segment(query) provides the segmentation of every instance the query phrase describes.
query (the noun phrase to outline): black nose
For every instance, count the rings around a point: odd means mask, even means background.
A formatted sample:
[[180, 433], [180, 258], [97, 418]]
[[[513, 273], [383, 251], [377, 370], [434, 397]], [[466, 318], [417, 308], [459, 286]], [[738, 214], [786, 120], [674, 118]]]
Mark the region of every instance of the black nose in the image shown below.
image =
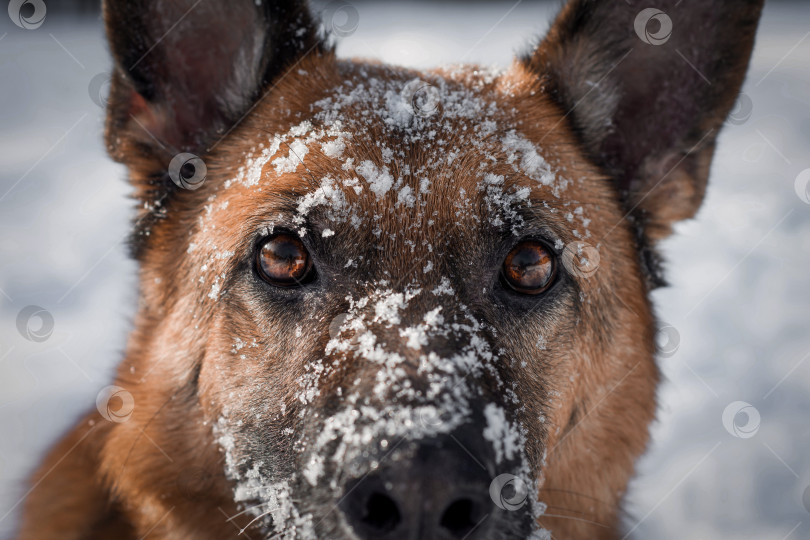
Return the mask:
[[449, 437], [421, 442], [403, 456], [386, 458], [377, 468], [367, 475], [349, 482], [340, 505], [348, 522], [360, 538], [393, 540], [416, 539], [476, 539], [491, 538], [492, 522], [490, 518], [495, 506], [489, 495], [489, 487], [493, 476], [484, 464], [490, 461], [486, 456], [475, 457], [475, 449], [465, 448], [458, 438]]

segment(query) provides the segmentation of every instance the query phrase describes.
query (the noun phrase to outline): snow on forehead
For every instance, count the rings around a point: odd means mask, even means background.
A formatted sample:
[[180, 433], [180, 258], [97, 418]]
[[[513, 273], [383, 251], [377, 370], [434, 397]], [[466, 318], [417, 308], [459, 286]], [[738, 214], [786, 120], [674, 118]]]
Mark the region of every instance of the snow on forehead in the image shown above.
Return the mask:
[[[499, 89], [497, 76], [483, 76], [465, 67], [445, 75], [426, 74], [419, 78], [402, 78], [400, 73], [376, 68], [360, 68], [307, 107], [306, 111], [292, 112], [286, 132], [270, 133], [252, 130], [257, 145], [249, 150], [235, 175], [210, 196], [198, 228], [202, 234], [216, 227], [216, 218], [230, 213], [227, 200], [216, 202], [232, 188], [239, 188], [237, 197], [271, 196], [283, 177], [302, 176], [291, 224], [302, 237], [307, 234], [306, 224], [311, 211], [317, 208], [331, 225], [322, 232], [323, 237], [340, 235], [340, 223], [358, 230], [365, 227], [378, 238], [393, 238], [397, 231], [385, 231], [382, 224], [394, 223], [380, 219], [383, 214], [399, 214], [431, 226], [435, 219], [429, 207], [452, 197], [455, 224], [470, 218], [479, 223], [510, 229], [515, 236], [522, 234], [526, 209], [539, 199], [556, 198], [556, 206], [541, 202], [547, 211], [556, 212], [555, 206], [571, 207], [565, 215], [576, 238], [589, 239], [589, 218], [565, 199], [571, 181], [559, 173], [555, 155], [546, 152], [522, 133], [518, 126], [523, 118], [512, 106], [513, 97]], [[216, 267], [212, 252], [229, 253], [234, 249], [209, 236], [196, 239], [189, 245], [189, 251], [201, 244], [210, 259], [203, 264], [200, 281], [209, 284], [211, 299], [217, 299], [225, 276], [208, 274]], [[287, 215], [266, 215], [264, 221], [268, 231]], [[479, 215], [482, 207], [487, 215]]]
[[[543, 155], [542, 150], [520, 133], [510, 115], [499, 104], [500, 94], [482, 81], [471, 84], [458, 82], [434, 75], [407, 80], [376, 77], [359, 77], [347, 80], [330, 91], [327, 97], [310, 104], [310, 110], [299, 115], [295, 124], [285, 133], [274, 134], [254, 148], [235, 178], [225, 183], [226, 188], [236, 183], [248, 186], [261, 186], [264, 180], [272, 181], [279, 175], [305, 170], [308, 154], [314, 150], [335, 161], [335, 176], [350, 176], [356, 183], [347, 185], [359, 194], [366, 187], [379, 198], [395, 189], [397, 198], [403, 205], [412, 203], [414, 194], [410, 185], [405, 193], [400, 192], [407, 182], [407, 176], [427, 178], [431, 170], [450, 165], [463, 153], [475, 149], [482, 157], [481, 182], [488, 166], [497, 163], [509, 165], [516, 175], [528, 177], [539, 185], [548, 186], [557, 197], [569, 182], [560, 177]], [[359, 155], [350, 156], [347, 150], [353, 140], [362, 141], [359, 147], [367, 147], [369, 143], [379, 147], [383, 163], [376, 163]], [[405, 158], [413, 145], [419, 145], [423, 163], [409, 163]]]

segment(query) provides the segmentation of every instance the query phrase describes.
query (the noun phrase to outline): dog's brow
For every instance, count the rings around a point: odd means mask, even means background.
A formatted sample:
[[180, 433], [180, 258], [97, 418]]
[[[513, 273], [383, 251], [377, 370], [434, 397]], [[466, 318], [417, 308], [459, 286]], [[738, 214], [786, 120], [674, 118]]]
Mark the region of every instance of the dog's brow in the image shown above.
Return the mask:
[[506, 223], [497, 227], [501, 235], [506, 238], [534, 236], [539, 236], [550, 242], [554, 243], [570, 236], [571, 232], [566, 225], [565, 218], [560, 215], [561, 209], [545, 205], [545, 199], [539, 198], [533, 201], [530, 206], [518, 210], [518, 215], [523, 221], [519, 234], [515, 235], [512, 223]]
[[298, 210], [298, 205], [303, 194], [292, 192], [277, 195], [275, 203], [264, 207], [263, 211], [255, 217], [254, 228], [261, 237], [266, 234], [267, 229], [274, 228], [290, 229], [302, 233], [320, 235], [323, 231], [335, 228], [335, 222], [327, 218], [324, 214], [325, 210], [318, 207], [311, 209], [307, 214], [302, 216]]
[[305, 187], [299, 190], [285, 187], [268, 191], [261, 202], [263, 215], [261, 217], [273, 219], [280, 214], [287, 216], [291, 220], [298, 211], [300, 203], [309, 191]]

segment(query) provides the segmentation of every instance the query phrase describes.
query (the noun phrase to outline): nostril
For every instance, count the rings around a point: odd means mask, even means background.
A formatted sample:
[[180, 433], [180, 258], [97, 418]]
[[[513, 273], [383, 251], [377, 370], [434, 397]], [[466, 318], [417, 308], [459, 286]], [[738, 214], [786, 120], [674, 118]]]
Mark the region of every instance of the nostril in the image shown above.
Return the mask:
[[399, 510], [394, 500], [382, 493], [374, 492], [369, 496], [362, 521], [376, 532], [385, 533], [393, 531], [399, 525], [401, 518]]
[[480, 518], [474, 501], [466, 498], [462, 498], [451, 503], [442, 514], [440, 522], [440, 526], [454, 536], [459, 538], [466, 537], [478, 524]]

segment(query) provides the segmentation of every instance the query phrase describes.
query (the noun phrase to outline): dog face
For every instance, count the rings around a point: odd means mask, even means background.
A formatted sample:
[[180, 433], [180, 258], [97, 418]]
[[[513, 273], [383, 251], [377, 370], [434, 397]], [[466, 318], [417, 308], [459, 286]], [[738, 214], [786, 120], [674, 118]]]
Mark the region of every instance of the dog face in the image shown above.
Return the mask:
[[[492, 504], [488, 486], [499, 474], [517, 475], [523, 487], [536, 485], [546, 451], [563, 433], [548, 433], [575, 408], [577, 385], [597, 382], [579, 375], [596, 358], [590, 346], [615, 347], [616, 364], [608, 368], [624, 375], [627, 362], [645, 363], [637, 372], [654, 379], [648, 307], [636, 299], [645, 326], [626, 318], [627, 307], [593, 291], [624, 291], [628, 298], [643, 299], [643, 279], [632, 253], [620, 250], [633, 239], [619, 234], [597, 252], [595, 230], [607, 230], [621, 219], [621, 211], [598, 172], [569, 157], [577, 148], [562, 136], [541, 155], [535, 148], [552, 120], [540, 120], [536, 128], [518, 131], [523, 119], [538, 115], [538, 106], [527, 106], [520, 77], [491, 77], [469, 70], [425, 76], [378, 67], [315, 63], [290, 78], [291, 95], [311, 94], [302, 105], [270, 100], [253, 114], [236, 137], [252, 141], [252, 152], [236, 161], [229, 156], [245, 147], [222, 148], [224, 171], [211, 166], [201, 193], [209, 210], [194, 212], [199, 223], [183, 241], [184, 257], [175, 286], [197, 306], [212, 305], [198, 385], [205, 414], [226, 450], [230, 474], [243, 489], [244, 503], [265, 511], [267, 481], [301, 503], [282, 517], [306, 528], [326, 516], [329, 534], [341, 532], [339, 519], [329, 519], [329, 510], [345, 495], [346, 513], [363, 530], [395, 528], [396, 514], [375, 517], [366, 506], [378, 492], [396, 504], [403, 527], [427, 500], [437, 523], [456, 500], [469, 505], [454, 518], [456, 530], [468, 533], [492, 508], [500, 513], [480, 529], [482, 534], [528, 532], [529, 505], [514, 515]], [[438, 106], [425, 112], [403, 98], [417, 83]], [[606, 259], [623, 278], [597, 270], [597, 261]], [[432, 477], [444, 483], [454, 475], [460, 489], [447, 492]], [[653, 385], [647, 385], [644, 414], [651, 415]], [[617, 313], [608, 324], [595, 323], [597, 314]], [[199, 312], [182, 309], [188, 327]], [[618, 353], [639, 349], [646, 355]], [[625, 332], [610, 331], [618, 323]]]
[[[526, 537], [541, 526], [567, 537], [612, 537], [618, 527], [616, 511], [637, 456], [644, 450], [655, 404], [655, 323], [646, 293], [660, 281], [653, 247], [676, 220], [694, 215], [702, 198], [716, 133], [733, 102], [747, 63], [760, 5], [671, 8], [674, 25], [714, 24], [715, 34], [672, 36], [670, 46], [645, 43], [632, 30], [636, 7], [576, 1], [563, 10], [543, 44], [504, 73], [462, 67], [425, 73], [334, 58], [302, 7], [239, 3], [226, 7], [144, 3], [106, 4], [105, 15], [116, 64], [106, 138], [112, 155], [126, 164], [142, 205], [133, 244], [141, 266], [141, 306], [119, 382], [135, 396], [132, 419], [110, 428], [101, 467], [137, 529], [224, 537], [244, 528], [291, 538]], [[675, 53], [678, 47], [695, 52], [691, 68]], [[716, 83], [707, 87], [692, 67], [708, 73]], [[160, 522], [168, 507], [181, 509]]]

